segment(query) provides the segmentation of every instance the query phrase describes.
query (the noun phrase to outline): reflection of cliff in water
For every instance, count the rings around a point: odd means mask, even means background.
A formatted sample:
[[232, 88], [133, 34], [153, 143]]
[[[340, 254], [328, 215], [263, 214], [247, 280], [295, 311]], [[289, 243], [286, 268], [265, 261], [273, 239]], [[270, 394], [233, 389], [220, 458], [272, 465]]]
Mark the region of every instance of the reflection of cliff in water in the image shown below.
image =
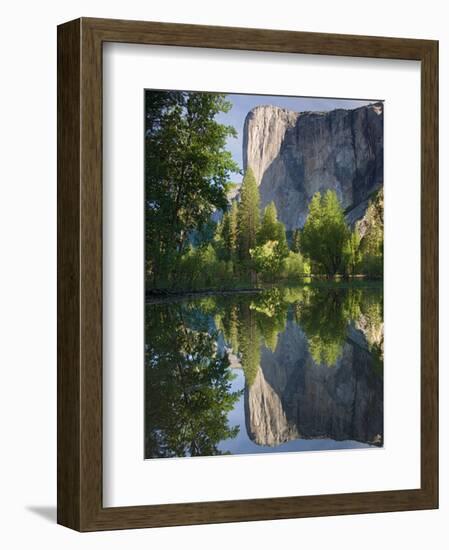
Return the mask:
[[145, 322], [145, 458], [181, 456], [207, 456], [211, 455], [356, 448], [383, 444], [383, 308], [381, 287], [360, 285], [348, 287], [332, 285], [328, 287], [274, 287], [255, 293], [219, 294], [147, 304]]
[[260, 367], [252, 384], [245, 386], [245, 419], [248, 436], [258, 445], [273, 446], [295, 439], [310, 439], [329, 438], [337, 441], [350, 440], [381, 445], [383, 430], [383, 380], [376, 371], [373, 357], [369, 352], [364, 334], [351, 325], [340, 357], [333, 367], [315, 364], [310, 354], [306, 336], [294, 321], [289, 318], [285, 331], [280, 335], [274, 352], [263, 345], [261, 352]]

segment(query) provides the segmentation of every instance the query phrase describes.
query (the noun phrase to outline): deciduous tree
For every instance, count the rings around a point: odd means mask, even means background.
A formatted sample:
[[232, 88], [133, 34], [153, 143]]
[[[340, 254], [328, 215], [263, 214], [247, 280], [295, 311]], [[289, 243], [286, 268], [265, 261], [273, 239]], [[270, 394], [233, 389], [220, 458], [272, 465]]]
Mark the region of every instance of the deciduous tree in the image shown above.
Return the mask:
[[167, 92], [147, 91], [145, 98], [145, 232], [147, 285], [151, 287], [169, 286], [175, 275], [178, 262], [186, 247], [189, 237], [194, 230], [201, 230], [204, 224], [208, 222], [213, 211], [217, 209], [225, 210], [227, 205], [226, 191], [225, 187], [231, 172], [238, 171], [238, 167], [232, 159], [231, 153], [225, 149], [228, 136], [236, 136], [234, 128], [218, 123], [215, 118], [218, 113], [228, 111], [231, 105], [223, 94], [190, 92]]
[[309, 205], [309, 213], [301, 235], [301, 248], [303, 253], [313, 262], [318, 265], [324, 274], [333, 276], [343, 267], [344, 247], [349, 235], [349, 230], [344, 217], [344, 213], [335, 191], [327, 190], [323, 197], [319, 192], [314, 195]]

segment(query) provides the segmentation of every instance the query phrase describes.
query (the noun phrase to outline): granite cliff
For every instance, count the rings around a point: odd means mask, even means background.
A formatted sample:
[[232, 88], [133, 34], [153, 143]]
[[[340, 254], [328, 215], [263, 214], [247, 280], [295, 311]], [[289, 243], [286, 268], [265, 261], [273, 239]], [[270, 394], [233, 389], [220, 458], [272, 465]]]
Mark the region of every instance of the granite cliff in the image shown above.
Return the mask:
[[288, 230], [304, 226], [309, 202], [315, 192], [334, 188], [346, 211], [347, 220], [352, 224], [363, 217], [370, 197], [383, 183], [383, 103], [375, 103], [352, 110], [338, 109], [327, 112], [295, 112], [272, 106], [258, 106], [249, 112], [245, 120], [243, 136], [243, 156], [244, 170], [250, 165], [260, 186], [261, 206], [265, 207], [270, 201], [274, 201], [278, 211], [278, 216]]

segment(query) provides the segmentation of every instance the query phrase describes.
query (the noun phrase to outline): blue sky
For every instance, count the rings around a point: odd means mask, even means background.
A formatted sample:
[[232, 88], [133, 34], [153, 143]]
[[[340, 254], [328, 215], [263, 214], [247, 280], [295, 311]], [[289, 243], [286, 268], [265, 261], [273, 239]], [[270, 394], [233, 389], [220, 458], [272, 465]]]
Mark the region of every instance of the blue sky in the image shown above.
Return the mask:
[[[259, 105], [272, 105], [299, 112], [306, 111], [329, 111], [339, 108], [352, 109], [375, 102], [374, 99], [366, 100], [323, 98], [297, 97], [258, 95], [228, 94], [227, 97], [231, 102], [233, 106], [228, 113], [221, 113], [217, 115], [216, 120], [227, 125], [231, 125], [236, 129], [238, 134], [237, 138], [229, 138], [227, 145], [234, 159], [241, 168], [243, 168], [242, 153], [242, 142], [244, 121], [247, 114], [251, 109]], [[232, 181], [237, 182], [241, 182], [242, 176], [238, 174], [232, 174]]]

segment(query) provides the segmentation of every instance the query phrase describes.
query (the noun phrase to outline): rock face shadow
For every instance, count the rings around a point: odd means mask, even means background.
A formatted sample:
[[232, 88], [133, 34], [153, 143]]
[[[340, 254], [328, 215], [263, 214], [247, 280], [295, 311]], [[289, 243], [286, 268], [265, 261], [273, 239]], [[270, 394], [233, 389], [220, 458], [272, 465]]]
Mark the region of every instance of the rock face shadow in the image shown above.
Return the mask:
[[371, 194], [383, 185], [383, 103], [376, 103], [351, 110], [338, 109], [328, 112], [309, 112], [299, 113], [272, 106], [259, 106], [250, 111], [245, 119], [243, 141], [243, 154], [244, 170], [251, 166], [260, 189], [262, 209], [273, 200], [276, 206], [279, 220], [285, 224], [287, 230], [293, 230], [304, 225], [307, 215], [308, 204], [314, 193], [331, 189], [335, 191], [346, 212], [347, 221], [351, 224], [364, 216]]

